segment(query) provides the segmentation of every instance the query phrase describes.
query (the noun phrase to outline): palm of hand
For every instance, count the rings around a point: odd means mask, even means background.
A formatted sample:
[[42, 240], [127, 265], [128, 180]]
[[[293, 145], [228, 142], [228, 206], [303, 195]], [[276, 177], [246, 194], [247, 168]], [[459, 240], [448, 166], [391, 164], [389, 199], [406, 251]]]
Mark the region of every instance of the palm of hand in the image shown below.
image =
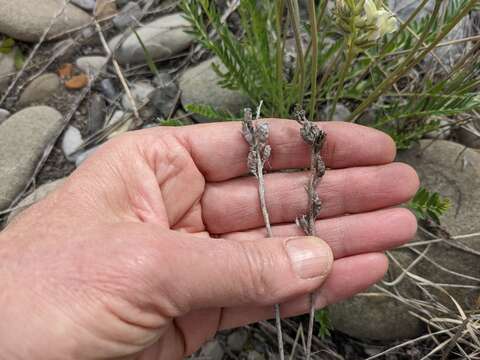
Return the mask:
[[[50, 213], [37, 237], [44, 240], [45, 258], [61, 243], [64, 249], [57, 263], [67, 275], [55, 280], [57, 285], [81, 290], [84, 312], [57, 305], [57, 316], [82, 328], [74, 344], [93, 353], [112, 357], [139, 356], [155, 359], [176, 359], [194, 351], [218, 330], [238, 326], [272, 316], [272, 304], [282, 300], [282, 315], [289, 316], [304, 312], [308, 305], [306, 293], [319, 286], [313, 282], [291, 290], [288, 278], [265, 278], [261, 284], [251, 275], [239, 274], [236, 279], [221, 275], [225, 268], [217, 264], [219, 258], [230, 269], [243, 269], [242, 263], [253, 264], [252, 269], [267, 272], [275, 261], [269, 258], [269, 240], [256, 240], [264, 237], [255, 180], [245, 176], [248, 147], [243, 141], [239, 123], [230, 123], [175, 129], [158, 129], [137, 132], [111, 142], [77, 171], [59, 191], [31, 209], [7, 231], [15, 235], [18, 227], [37, 223], [39, 213]], [[332, 248], [336, 260], [330, 275], [320, 290], [319, 307], [352, 295], [378, 280], [386, 270], [386, 260], [377, 253], [407, 241], [415, 230], [415, 220], [407, 210], [390, 208], [405, 201], [415, 193], [418, 181], [413, 171], [405, 165], [391, 163], [395, 149], [390, 139], [376, 131], [348, 124], [329, 123], [323, 125], [329, 135], [324, 154], [329, 170], [318, 190], [325, 206], [317, 225], [318, 233]], [[267, 201], [276, 236], [302, 235], [294, 224], [295, 217], [304, 210], [307, 198], [302, 187], [308, 175], [303, 173], [271, 173], [266, 176]], [[292, 122], [275, 120], [271, 122], [272, 170], [308, 167], [308, 150], [298, 135], [298, 126]], [[244, 259], [242, 250], [253, 241], [265, 242], [265, 252]], [[51, 289], [51, 285], [41, 285], [53, 302], [64, 303], [65, 294]], [[232, 246], [238, 256], [232, 257]], [[67, 231], [64, 220], [69, 218]]]

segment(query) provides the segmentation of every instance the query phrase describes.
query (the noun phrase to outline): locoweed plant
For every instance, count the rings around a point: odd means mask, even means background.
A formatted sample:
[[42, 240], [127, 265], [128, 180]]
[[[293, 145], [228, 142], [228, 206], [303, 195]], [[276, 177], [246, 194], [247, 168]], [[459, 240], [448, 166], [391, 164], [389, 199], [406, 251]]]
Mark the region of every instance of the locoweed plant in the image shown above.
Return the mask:
[[[480, 107], [480, 98], [476, 93], [480, 84], [480, 64], [478, 36], [449, 42], [445, 40], [451, 31], [480, 7], [480, 0], [419, 0], [417, 8], [403, 21], [388, 8], [388, 1], [376, 0], [305, 0], [301, 2], [306, 8], [306, 16], [300, 9], [299, 0], [242, 0], [238, 6], [241, 29], [235, 29], [223, 19], [214, 0], [182, 0], [182, 7], [193, 28], [192, 32], [203, 47], [219, 57], [225, 67], [215, 67], [224, 87], [239, 90], [249, 97], [253, 105], [264, 101], [263, 114], [272, 117], [289, 117], [297, 103], [306, 109], [308, 118], [328, 120], [333, 119], [338, 103], [346, 106], [352, 112], [347, 120], [366, 124], [388, 132], [396, 141], [399, 148], [406, 148], [426, 134], [440, 128], [442, 119], [450, 119], [451, 123], [468, 122]], [[465, 53], [457, 55], [454, 64], [449, 64], [438, 52], [443, 48], [460, 43], [467, 43]], [[434, 2], [433, 10], [424, 17], [426, 6]]]

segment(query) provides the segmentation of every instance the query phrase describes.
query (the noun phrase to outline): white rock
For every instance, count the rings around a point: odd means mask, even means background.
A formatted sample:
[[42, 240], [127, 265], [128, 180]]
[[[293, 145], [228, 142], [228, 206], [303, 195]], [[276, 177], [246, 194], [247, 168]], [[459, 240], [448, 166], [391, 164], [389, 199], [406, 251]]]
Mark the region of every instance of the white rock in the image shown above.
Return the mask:
[[[148, 81], [140, 81], [133, 84], [130, 89], [132, 96], [136, 103], [137, 107], [146, 101], [149, 96], [155, 89]], [[129, 98], [126, 93], [122, 97], [122, 105], [124, 109], [128, 111], [132, 111], [133, 107]]]
[[16, 69], [15, 66], [15, 62], [13, 53], [5, 54], [0, 53], [0, 93], [7, 89], [12, 75], [15, 74]]
[[63, 136], [62, 143], [62, 149], [65, 156], [69, 161], [75, 162], [77, 156], [71, 156], [83, 143], [82, 135], [78, 129], [70, 125], [65, 132]]
[[82, 153], [78, 154], [78, 155], [75, 160], [75, 164], [77, 168], [78, 167], [86, 160], [92, 155], [94, 154], [99, 147], [100, 146], [96, 146]]
[[100, 72], [106, 63], [107, 62], [107, 58], [102, 56], [85, 56], [87, 57], [82, 57], [77, 59], [76, 62], [76, 66], [85, 73], [90, 74], [95, 76], [96, 75]]
[[0, 32], [15, 39], [30, 42], [37, 42], [41, 38], [44, 31], [48, 29], [53, 19], [55, 20], [48, 34], [47, 39], [60, 34], [81, 27], [91, 22], [91, 17], [73, 4], [69, 4], [64, 7], [64, 0], [0, 0]]
[[113, 114], [109, 120], [108, 119], [107, 126], [109, 126], [114, 125], [120, 121], [124, 121], [124, 123], [120, 125], [117, 129], [108, 136], [108, 139], [110, 139], [125, 132], [129, 130], [133, 120], [133, 116], [130, 114], [128, 119], [124, 119], [127, 115], [128, 114], [122, 111], [118, 110], [113, 113]]
[[[141, 38], [151, 57], [155, 60], [165, 59], [174, 55], [188, 48], [194, 39], [193, 35], [187, 33], [186, 30], [191, 29], [189, 22], [185, 19], [181, 13], [178, 13], [162, 17], [135, 30], [140, 38]], [[119, 43], [124, 36], [122, 33], [110, 40], [109, 45], [112, 50], [119, 46], [116, 52], [116, 58], [122, 64], [137, 64], [146, 62], [145, 54], [143, 49], [135, 34], [127, 30], [130, 34], [126, 36], [125, 40]]]

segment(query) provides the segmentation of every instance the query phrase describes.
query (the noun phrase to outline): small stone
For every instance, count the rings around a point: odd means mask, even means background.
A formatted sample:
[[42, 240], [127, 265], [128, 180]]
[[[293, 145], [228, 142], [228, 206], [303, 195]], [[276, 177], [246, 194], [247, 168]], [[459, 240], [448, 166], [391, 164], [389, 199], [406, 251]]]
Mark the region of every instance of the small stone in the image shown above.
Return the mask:
[[4, 109], [0, 108], [0, 124], [1, 124], [6, 120], [7, 120], [10, 115], [10, 112]]
[[129, 130], [133, 122], [133, 118], [134, 117], [130, 116], [126, 119], [127, 114], [122, 111], [118, 110], [114, 112], [112, 116], [107, 123], [107, 127], [117, 123], [123, 120], [123, 124], [121, 125], [114, 131], [108, 136], [108, 140], [116, 136], [126, 132]]
[[227, 344], [229, 349], [235, 352], [239, 352], [242, 351], [246, 344], [249, 336], [248, 332], [246, 329], [240, 328], [229, 335], [227, 339]]
[[103, 68], [107, 62], [107, 58], [106, 57], [98, 56], [88, 56], [86, 57], [82, 57], [76, 60], [76, 66], [85, 73], [88, 74], [95, 76], [102, 71]]
[[[334, 121], [344, 121], [348, 120], [351, 115], [351, 111], [344, 105], [340, 103], [339, 102], [336, 106], [335, 111], [331, 120]], [[332, 105], [328, 105], [321, 112], [321, 116], [323, 117], [319, 120], [328, 120], [332, 107]]]
[[75, 164], [77, 168], [85, 161], [96, 152], [96, 150], [100, 147], [98, 146], [92, 148], [80, 153], [76, 156], [75, 163]]
[[60, 187], [67, 179], [63, 178], [41, 185], [30, 194], [21, 201], [10, 214], [8, 217], [7, 222], [8, 223], [12, 222], [14, 219], [16, 217], [29, 207], [34, 204], [44, 199], [51, 193]]
[[59, 112], [52, 108], [43, 106], [25, 108], [11, 116], [0, 125], [0, 211], [6, 209], [15, 198], [27, 185], [30, 181], [33, 173], [43, 155], [45, 150], [55, 138], [63, 125], [63, 117]]
[[29, 83], [21, 95], [18, 101], [17, 106], [23, 107], [23, 106], [44, 101], [48, 99], [54, 95], [59, 88], [60, 84], [60, 79], [56, 74], [52, 73], [47, 73], [38, 77]]
[[97, 132], [103, 128], [105, 120], [106, 110], [106, 103], [102, 96], [97, 94], [93, 94], [90, 98], [88, 102], [88, 114], [87, 131], [89, 135], [93, 134]]
[[131, 25], [136, 25], [141, 18], [143, 13], [141, 8], [136, 2], [130, 2], [125, 5], [117, 16], [113, 19], [113, 23], [116, 28], [121, 30], [125, 29]]
[[[38, 42], [46, 30], [50, 28], [47, 39], [84, 26], [91, 22], [91, 17], [81, 9], [72, 4], [65, 5], [64, 0], [42, 0], [40, 5], [39, 1], [26, 0], [0, 0], [0, 7], [1, 11], [0, 22], [0, 32], [17, 40], [21, 40], [27, 42]], [[52, 25], [53, 18], [55, 20]]]
[[[249, 350], [247, 354], [247, 360], [265, 360], [265, 356], [258, 352], [254, 350]], [[277, 358], [276, 356], [275, 358]]]
[[100, 20], [111, 17], [117, 13], [117, 9], [116, 5], [115, 0], [97, 0], [96, 3], [95, 14], [95, 18], [99, 20]]
[[[145, 103], [148, 99], [150, 95], [155, 89], [148, 81], [138, 81], [131, 86], [130, 91], [133, 98], [136, 104], [137, 108], [141, 105]], [[122, 98], [122, 105], [124, 109], [129, 111], [133, 111], [133, 107], [129, 98], [125, 93]]]
[[13, 51], [8, 54], [4, 54], [0, 53], [0, 93], [1, 93], [8, 88], [11, 77], [15, 74], [16, 70], [14, 56]]
[[161, 73], [153, 81], [157, 86], [150, 96], [152, 105], [153, 105], [161, 117], [167, 117], [174, 108], [176, 104], [177, 99], [179, 90], [177, 85], [171, 75], [167, 73]]
[[[190, 104], [198, 104], [211, 106], [217, 110], [229, 112], [233, 114], [240, 114], [243, 109], [249, 104], [249, 99], [238, 91], [222, 88], [219, 84], [220, 79], [217, 73], [213, 70], [212, 65], [214, 63], [219, 64], [221, 72], [225, 68], [218, 58], [213, 58], [187, 70], [180, 78], [179, 83], [181, 93], [181, 101], [184, 107]], [[207, 119], [199, 115], [194, 114], [193, 117], [200, 122], [212, 121], [211, 119]]]
[[[186, 32], [191, 29], [190, 24], [180, 12], [162, 17], [141, 27], [136, 29], [137, 35], [131, 33], [125, 37], [122, 33], [110, 40], [109, 47], [115, 52], [116, 58], [121, 65], [146, 63], [146, 58], [144, 50], [137, 37], [138, 34], [153, 60], [161, 60], [166, 59], [188, 48], [192, 43], [194, 39], [192, 34]], [[123, 38], [124, 40], [120, 43]]]
[[95, 9], [96, 5], [96, 1], [94, 0], [71, 0], [71, 3], [83, 9], [88, 11], [92, 11]]
[[85, 74], [81, 74], [79, 75], [73, 76], [71, 79], [65, 82], [65, 86], [67, 89], [74, 90], [78, 90], [83, 88], [88, 85], [89, 81], [89, 77]]
[[70, 125], [65, 132], [63, 136], [62, 143], [62, 150], [66, 158], [70, 161], [74, 162], [76, 157], [71, 155], [77, 150], [78, 150], [83, 143], [82, 135], [78, 129]]
[[221, 344], [216, 340], [211, 340], [203, 346], [200, 352], [200, 357], [203, 357], [210, 360], [221, 360], [223, 359], [224, 351]]
[[67, 64], [64, 64], [59, 68], [57, 72], [60, 78], [64, 80], [69, 78], [72, 76], [73, 68], [73, 64], [69, 63], [65, 63]]
[[480, 126], [476, 127], [475, 124], [464, 125], [459, 127], [455, 129], [455, 135], [459, 143], [460, 143], [470, 148], [480, 149]]
[[100, 82], [100, 90], [107, 99], [112, 100], [116, 99], [118, 93], [111, 79], [105, 79]]

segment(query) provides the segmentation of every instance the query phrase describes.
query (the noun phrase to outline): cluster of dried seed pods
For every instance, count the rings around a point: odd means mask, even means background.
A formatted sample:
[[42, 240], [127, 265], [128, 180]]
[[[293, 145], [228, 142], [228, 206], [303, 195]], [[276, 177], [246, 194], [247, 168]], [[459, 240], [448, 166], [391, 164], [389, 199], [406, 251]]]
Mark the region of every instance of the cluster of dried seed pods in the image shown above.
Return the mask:
[[[306, 235], [312, 236], [316, 236], [315, 226], [315, 222], [318, 217], [321, 210], [322, 203], [316, 189], [318, 185], [325, 173], [326, 167], [321, 155], [321, 151], [326, 138], [326, 133], [315, 124], [307, 119], [303, 110], [297, 110], [295, 114], [297, 122], [301, 125], [300, 134], [303, 139], [311, 148], [310, 176], [306, 188], [308, 199], [307, 213], [300, 216], [297, 220], [297, 224], [304, 231]], [[245, 140], [249, 145], [249, 150], [247, 162], [249, 172], [258, 179], [258, 189], [261, 209], [268, 237], [273, 237], [271, 225], [265, 197], [265, 187], [264, 176], [265, 166], [271, 155], [271, 148], [268, 143], [269, 129], [267, 122], [260, 122], [254, 123], [253, 115], [251, 109], [245, 109], [242, 131]], [[311, 302], [306, 354], [306, 359], [309, 360], [311, 356], [311, 346], [312, 342], [315, 306], [315, 295], [311, 293]], [[280, 360], [284, 360], [283, 338], [281, 325], [280, 308], [278, 304], [275, 307], [275, 313]], [[259, 120], [260, 116], [261, 106], [260, 104], [256, 115], [255, 120]]]

